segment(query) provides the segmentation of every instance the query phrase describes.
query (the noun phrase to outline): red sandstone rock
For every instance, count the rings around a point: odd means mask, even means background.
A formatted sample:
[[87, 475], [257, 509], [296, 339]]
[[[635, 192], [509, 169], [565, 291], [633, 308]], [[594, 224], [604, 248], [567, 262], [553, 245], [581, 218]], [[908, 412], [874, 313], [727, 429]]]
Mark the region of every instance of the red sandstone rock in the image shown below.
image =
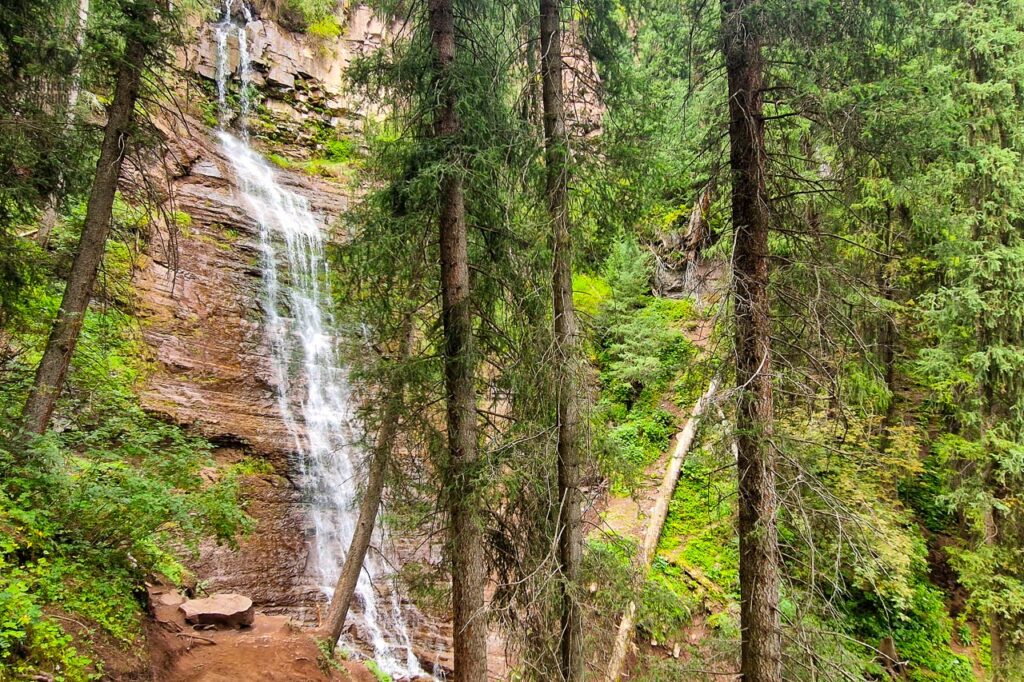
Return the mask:
[[236, 628], [251, 626], [254, 620], [255, 612], [252, 600], [242, 595], [241, 594], [215, 594], [203, 599], [188, 600], [179, 606], [179, 610], [184, 614], [186, 622], [195, 625], [212, 625]]

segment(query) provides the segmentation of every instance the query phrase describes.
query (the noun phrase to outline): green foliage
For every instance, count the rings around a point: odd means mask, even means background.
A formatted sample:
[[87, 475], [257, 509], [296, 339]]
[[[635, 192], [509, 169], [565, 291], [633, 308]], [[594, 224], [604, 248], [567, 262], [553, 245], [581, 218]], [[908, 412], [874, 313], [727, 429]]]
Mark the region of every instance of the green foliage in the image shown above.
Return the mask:
[[691, 453], [684, 464], [679, 481], [669, 506], [669, 512], [658, 548], [658, 555], [664, 559], [661, 572], [667, 578], [679, 581], [691, 591], [708, 592], [708, 583], [696, 583], [679, 569], [683, 569], [716, 586], [716, 591], [704, 595], [709, 601], [721, 604], [738, 600], [739, 583], [738, 578], [739, 560], [737, 540], [734, 533], [735, 507], [734, 499], [736, 483], [729, 467], [723, 468], [721, 459], [732, 456], [727, 450], [716, 456], [713, 449], [702, 448]]
[[338, 37], [343, 33], [343, 28], [336, 16], [330, 14], [309, 23], [306, 29], [307, 34], [323, 39], [333, 39]]
[[941, 593], [923, 580], [915, 583], [912, 596], [907, 606], [887, 619], [887, 605], [874, 593], [863, 593], [847, 602], [847, 625], [858, 637], [875, 646], [883, 637], [891, 637], [901, 658], [907, 660], [909, 679], [918, 682], [937, 680], [953, 682], [968, 682], [975, 679], [972, 667], [966, 657], [950, 650], [952, 627]]
[[604, 307], [611, 293], [611, 289], [605, 280], [599, 276], [576, 273], [573, 278], [573, 285], [574, 293], [573, 300], [576, 311], [585, 321], [592, 321]]
[[366, 667], [378, 682], [392, 682], [392, 677], [381, 669], [378, 664], [373, 660], [371, 659], [366, 661]]
[[946, 463], [956, 482], [944, 497], [966, 526], [965, 545], [950, 554], [976, 611], [997, 625], [1004, 645], [1019, 649], [1024, 645], [1024, 569], [1020, 541], [1024, 527], [1024, 351], [1024, 241], [1021, 237], [1021, 216], [1024, 209], [1024, 183], [1021, 130], [1024, 123], [1024, 106], [1016, 94], [1022, 67], [1024, 12], [1018, 4], [987, 1], [965, 5], [950, 4], [934, 21], [952, 32], [946, 44], [953, 75], [950, 85], [962, 126], [952, 134], [956, 145], [945, 161], [946, 185], [956, 198], [947, 208], [945, 229], [932, 251], [946, 273], [937, 287], [922, 297], [923, 327], [929, 337], [915, 364], [916, 376], [932, 394], [934, 403], [950, 430], [935, 442], [936, 461]]
[[66, 200], [84, 191], [87, 186], [98, 139], [95, 130], [85, 126], [68, 126], [69, 121], [78, 121], [82, 112], [71, 108], [67, 97], [59, 96], [71, 88], [76, 69], [93, 58], [78, 47], [76, 37], [81, 30], [77, 20], [77, 3], [62, 0], [43, 4], [16, 0], [0, 7], [0, 94], [0, 296], [0, 303], [6, 303], [29, 275], [31, 261], [22, 260], [24, 248], [14, 236], [32, 227], [51, 197], [57, 200], [57, 209], [66, 208]]
[[643, 251], [635, 239], [625, 238], [614, 243], [604, 266], [604, 278], [611, 292], [604, 306], [604, 311], [607, 316], [615, 321], [641, 306], [645, 296], [650, 293], [651, 261], [650, 255]]
[[[5, 421], [0, 432], [0, 613], [5, 624], [0, 635], [0, 672], [46, 672], [67, 680], [87, 680], [100, 671], [88, 655], [90, 643], [87, 639], [72, 646], [59, 621], [50, 615], [54, 608], [91, 624], [123, 646], [132, 646], [140, 634], [141, 605], [138, 596], [143, 581], [156, 572], [178, 580], [186, 573], [172, 547], [195, 550], [200, 539], [210, 537], [229, 542], [250, 523], [238, 505], [238, 477], [256, 468], [245, 463], [210, 484], [200, 472], [213, 466], [209, 444], [143, 412], [133, 390], [146, 371], [143, 348], [128, 317], [113, 307], [87, 313], [67, 385], [54, 420], [62, 429], [27, 443], [11, 421]], [[42, 286], [23, 302], [20, 342], [33, 351], [25, 356], [27, 363], [15, 366], [10, 388], [26, 385], [46, 330], [45, 321], [56, 306], [56, 296]], [[16, 415], [25, 391], [6, 391], [2, 405], [4, 415]]]
[[694, 359], [695, 350], [681, 328], [696, 317], [696, 311], [689, 300], [658, 299], [648, 295], [650, 260], [634, 241], [621, 241], [613, 247], [604, 268], [604, 277], [576, 277], [577, 297], [593, 307], [595, 359], [600, 371], [601, 397], [593, 418], [602, 425], [599, 431], [599, 453], [605, 473], [612, 476], [614, 487], [620, 492], [631, 486], [641, 471], [665, 451], [678, 426], [674, 417], [660, 405], [669, 383]]
[[295, 165], [293, 161], [281, 155], [273, 153], [269, 153], [264, 156], [269, 161], [280, 168], [287, 169], [291, 168]]
[[662, 388], [686, 362], [693, 358], [694, 350], [692, 345], [659, 305], [652, 304], [641, 309], [637, 313], [609, 326], [605, 339], [606, 344], [602, 357], [602, 377], [608, 393], [613, 401], [632, 406], [644, 392]]
[[344, 163], [352, 161], [357, 155], [359, 150], [357, 143], [349, 138], [336, 138], [327, 141], [325, 145], [326, 160], [337, 163]]
[[317, 639], [316, 643], [318, 651], [318, 666], [325, 676], [331, 677], [332, 673], [345, 671], [340, 659], [343, 653], [340, 647], [336, 648], [333, 643], [325, 639]]
[[[90, 659], [80, 654], [73, 645], [71, 637], [64, 632], [55, 620], [46, 617], [39, 600], [30, 591], [30, 583], [14, 575], [0, 580], [0, 672], [8, 673], [16, 678], [26, 678], [40, 670], [61, 670], [60, 679], [72, 681], [95, 679], [99, 676], [90, 671], [91, 663]], [[9, 545], [9, 538], [0, 535], [0, 550], [7, 554]], [[0, 563], [0, 568], [7, 568], [6, 563]]]
[[951, 500], [952, 484], [948, 459], [943, 454], [945, 450], [941, 448], [924, 459], [920, 475], [907, 478], [899, 482], [899, 491], [901, 500], [914, 510], [915, 515], [929, 531], [936, 533], [948, 532], [954, 520], [953, 505]]
[[279, 22], [287, 28], [300, 31], [308, 31], [315, 26], [319, 32], [314, 34], [320, 37], [334, 37], [340, 33], [340, 27], [337, 28], [338, 33], [334, 35], [323, 35], [323, 32], [332, 33], [337, 25], [337, 20], [332, 16], [337, 7], [337, 0], [282, 0], [275, 2], [274, 11]]
[[[600, 586], [593, 596], [593, 605], [597, 613], [614, 615], [621, 613], [628, 600], [634, 599], [637, 587], [631, 580], [631, 561], [637, 549], [633, 544], [624, 540], [616, 538], [607, 541], [592, 539], [588, 542], [583, 571], [585, 581]], [[689, 622], [696, 604], [685, 591], [680, 592], [658, 572], [656, 567], [655, 571], [640, 584], [638, 596], [637, 624], [642, 630], [662, 643], [678, 635], [681, 629]]]
[[319, 156], [304, 160], [297, 160], [273, 153], [269, 153], [265, 156], [269, 161], [280, 168], [299, 170], [315, 176], [347, 182], [352, 181], [359, 164], [359, 148], [357, 144], [348, 138], [337, 138], [332, 135], [323, 141], [317, 143], [323, 150], [325, 156]]
[[634, 241], [621, 241], [614, 246], [605, 266], [605, 280], [609, 292], [604, 298], [596, 318], [599, 337], [598, 359], [605, 396], [613, 402], [631, 408], [646, 390], [649, 394], [663, 389], [666, 384], [694, 354], [692, 346], [683, 333], [679, 323], [692, 317], [695, 312], [690, 302], [658, 299], [649, 296], [650, 260]]

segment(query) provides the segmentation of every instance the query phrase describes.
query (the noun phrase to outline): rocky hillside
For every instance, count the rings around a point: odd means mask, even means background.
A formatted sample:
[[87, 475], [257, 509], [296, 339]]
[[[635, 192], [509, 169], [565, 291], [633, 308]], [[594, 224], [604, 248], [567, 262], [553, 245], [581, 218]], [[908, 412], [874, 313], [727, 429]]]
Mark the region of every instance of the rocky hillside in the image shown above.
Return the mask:
[[[248, 594], [262, 613], [286, 615], [308, 624], [317, 623], [326, 604], [315, 583], [310, 562], [312, 531], [293, 472], [297, 471], [291, 437], [279, 414], [266, 334], [262, 328], [261, 279], [257, 226], [247, 213], [229, 163], [215, 137], [215, 80], [218, 68], [238, 71], [240, 54], [236, 38], [230, 38], [228, 64], [218, 67], [216, 27], [198, 16], [190, 23], [195, 38], [178, 56], [178, 65], [186, 76], [180, 87], [185, 117], [169, 117], [162, 123], [167, 149], [149, 173], [167, 188], [166, 214], [172, 217], [151, 241], [135, 281], [145, 341], [151, 346], [154, 366], [141, 399], [147, 409], [200, 432], [217, 445], [216, 458], [227, 464], [250, 458], [270, 465], [262, 474], [246, 477], [249, 511], [258, 524], [237, 550], [208, 545], [194, 565], [196, 576], [207, 590]], [[306, 198], [322, 224], [331, 229], [357, 189], [344, 179], [321, 172], [308, 161], [323, 157], [330, 139], [347, 138], [357, 145], [366, 120], [380, 115], [347, 92], [344, 71], [352, 60], [401, 35], [401, 22], [382, 20], [361, 4], [339, 11], [340, 34], [330, 38], [291, 31], [267, 16], [254, 16], [245, 26], [251, 81], [258, 90], [257, 105], [248, 123], [256, 144], [277, 163], [280, 182]], [[578, 50], [569, 56], [568, 92], [574, 93], [576, 127], [584, 136], [597, 130], [600, 112], [595, 95], [593, 69]], [[418, 654], [428, 667], [450, 663], [450, 627], [410, 614]]]
[[[134, 282], [144, 339], [152, 349], [153, 368], [141, 397], [145, 408], [206, 435], [216, 445], [215, 456], [222, 464], [251, 459], [260, 473], [245, 477], [245, 493], [257, 527], [236, 549], [208, 544], [194, 563], [196, 578], [209, 592], [238, 592], [251, 597], [260, 613], [285, 615], [305, 624], [317, 624], [326, 605], [311, 566], [312, 529], [297, 482], [293, 440], [279, 412], [261, 302], [258, 227], [247, 212], [209, 114], [215, 101], [216, 45], [212, 25], [195, 21], [196, 40], [179, 57], [188, 77], [180, 85], [185, 117], [169, 116], [161, 124], [166, 144], [163, 156], [148, 169], [149, 184], [166, 188], [165, 214], [170, 217], [152, 238]], [[253, 80], [259, 90], [259, 105], [249, 124], [260, 148], [279, 164], [278, 181], [307, 199], [320, 223], [332, 230], [354, 191], [346, 182], [302, 168], [302, 161], [322, 156], [324, 139], [359, 135], [368, 112], [345, 94], [342, 73], [353, 57], [378, 47], [391, 29], [360, 5], [345, 13], [344, 33], [332, 40], [289, 31], [271, 20], [257, 18], [246, 25]], [[441, 636], [442, 625], [423, 622], [412, 612], [410, 625], [416, 629], [417, 652], [427, 668], [447, 662], [451, 639]], [[235, 42], [227, 68], [238, 69], [239, 51]]]

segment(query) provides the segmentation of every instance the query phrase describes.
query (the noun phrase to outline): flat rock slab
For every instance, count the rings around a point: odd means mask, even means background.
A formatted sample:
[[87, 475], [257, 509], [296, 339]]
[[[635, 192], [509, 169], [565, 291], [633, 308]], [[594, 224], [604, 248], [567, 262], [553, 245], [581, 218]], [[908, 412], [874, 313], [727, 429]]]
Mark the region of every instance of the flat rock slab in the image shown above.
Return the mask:
[[175, 590], [168, 592], [158, 593], [154, 596], [154, 600], [165, 606], [178, 606], [185, 602], [186, 600], [180, 593]]
[[235, 628], [242, 627], [248, 627], [253, 624], [255, 613], [252, 600], [242, 595], [229, 593], [218, 593], [202, 599], [195, 599], [186, 601], [179, 606], [179, 610], [184, 614], [186, 622], [195, 625], [210, 625]]

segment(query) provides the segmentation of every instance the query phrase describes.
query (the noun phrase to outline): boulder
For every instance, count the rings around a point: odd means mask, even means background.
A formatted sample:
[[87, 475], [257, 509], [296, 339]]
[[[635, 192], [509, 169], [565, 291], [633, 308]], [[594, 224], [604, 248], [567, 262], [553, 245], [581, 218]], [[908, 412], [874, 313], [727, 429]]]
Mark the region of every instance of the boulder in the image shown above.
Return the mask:
[[254, 620], [255, 614], [252, 600], [242, 595], [230, 593], [218, 593], [202, 599], [195, 599], [186, 601], [179, 606], [187, 622], [194, 625], [211, 625], [235, 628], [251, 626]]

